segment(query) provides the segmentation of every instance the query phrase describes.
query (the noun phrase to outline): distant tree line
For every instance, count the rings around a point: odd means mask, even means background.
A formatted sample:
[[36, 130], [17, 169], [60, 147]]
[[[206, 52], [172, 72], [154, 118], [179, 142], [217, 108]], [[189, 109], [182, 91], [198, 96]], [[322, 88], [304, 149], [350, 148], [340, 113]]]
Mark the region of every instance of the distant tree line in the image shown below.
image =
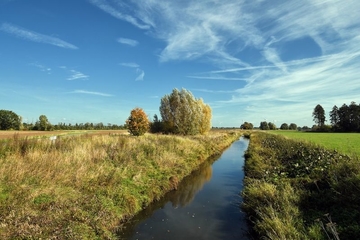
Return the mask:
[[118, 125], [109, 123], [106, 126], [102, 123], [78, 123], [74, 124], [68, 123], [69, 124], [64, 123], [60, 123], [53, 125], [50, 123], [46, 115], [40, 115], [38, 120], [34, 123], [22, 123], [22, 117], [18, 115], [14, 112], [9, 110], [0, 110], [0, 130], [34, 130], [41, 131], [64, 130], [114, 130], [125, 129], [126, 127], [122, 125]]
[[329, 114], [330, 120], [330, 125], [326, 125], [325, 122], [326, 122], [325, 111], [319, 103], [314, 109], [313, 114], [313, 120], [315, 121], [316, 125], [313, 126], [313, 130], [320, 131], [327, 131], [350, 132], [360, 132], [360, 103], [359, 105], [354, 102], [351, 102], [350, 105], [343, 104], [339, 109], [335, 104]]

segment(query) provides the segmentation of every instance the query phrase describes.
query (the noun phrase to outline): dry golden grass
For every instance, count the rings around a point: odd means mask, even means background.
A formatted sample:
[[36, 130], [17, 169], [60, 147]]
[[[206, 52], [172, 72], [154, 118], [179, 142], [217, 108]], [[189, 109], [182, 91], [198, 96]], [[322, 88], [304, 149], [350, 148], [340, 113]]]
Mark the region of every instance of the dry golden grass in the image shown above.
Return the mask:
[[141, 137], [136, 137], [120, 134], [92, 135], [88, 134], [70, 137], [60, 137], [53, 143], [48, 138], [34, 139], [15, 137], [8, 140], [0, 140], [0, 239], [44, 238], [79, 239], [114, 238], [113, 232], [121, 226], [121, 222], [132, 216], [153, 201], [160, 198], [165, 192], [175, 188], [174, 184], [189, 174], [210, 156], [219, 153], [239, 137], [241, 133], [217, 132], [204, 136], [184, 137], [147, 134]]

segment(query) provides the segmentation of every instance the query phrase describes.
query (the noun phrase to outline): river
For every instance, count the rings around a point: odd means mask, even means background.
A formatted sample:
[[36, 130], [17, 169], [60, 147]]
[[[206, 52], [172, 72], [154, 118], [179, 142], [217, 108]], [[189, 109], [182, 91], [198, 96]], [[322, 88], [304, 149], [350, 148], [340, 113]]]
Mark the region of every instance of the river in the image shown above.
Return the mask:
[[239, 194], [242, 190], [244, 174], [243, 168], [244, 162], [244, 153], [248, 146], [248, 140], [243, 137], [236, 141], [217, 158], [210, 159], [180, 183], [177, 190], [168, 193], [160, 200], [152, 204], [132, 219], [119, 234], [119, 239], [160, 239], [183, 240], [202, 239], [207, 240], [224, 239], [228, 240], [233, 239], [248, 239], [247, 234], [247, 226], [245, 218], [245, 213], [241, 213], [240, 206], [242, 200]]

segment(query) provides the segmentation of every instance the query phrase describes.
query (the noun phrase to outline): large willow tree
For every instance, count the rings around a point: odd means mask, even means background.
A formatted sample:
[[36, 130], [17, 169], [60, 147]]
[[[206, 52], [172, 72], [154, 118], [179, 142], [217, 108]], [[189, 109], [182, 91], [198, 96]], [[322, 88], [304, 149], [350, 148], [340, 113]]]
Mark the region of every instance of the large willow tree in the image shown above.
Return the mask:
[[209, 131], [211, 127], [211, 110], [210, 106], [204, 103], [202, 99], [196, 99], [189, 90], [183, 89], [180, 92], [178, 89], [174, 89], [170, 95], [166, 95], [161, 99], [160, 112], [164, 125], [165, 131], [177, 134], [188, 135], [203, 134]]

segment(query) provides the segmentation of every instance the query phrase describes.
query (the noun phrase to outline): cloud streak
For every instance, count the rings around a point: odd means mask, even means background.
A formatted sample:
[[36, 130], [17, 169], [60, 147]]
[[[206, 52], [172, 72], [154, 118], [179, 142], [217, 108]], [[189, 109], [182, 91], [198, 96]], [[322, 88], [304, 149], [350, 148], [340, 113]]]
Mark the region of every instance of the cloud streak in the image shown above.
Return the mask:
[[137, 71], [138, 75], [136, 79], [134, 80], [137, 81], [143, 81], [145, 74], [145, 73], [142, 69], [138, 68], [137, 67], [136, 73]]
[[71, 74], [71, 76], [66, 79], [70, 81], [82, 79], [85, 80], [89, 78], [89, 76], [82, 73], [78, 71], [74, 70], [70, 70]]
[[[123, 20], [132, 24], [137, 27], [141, 29], [148, 29], [151, 27], [150, 26], [145, 24], [139, 23], [139, 20], [132, 16], [132, 15], [124, 13], [116, 9], [115, 5], [114, 7], [111, 1], [101, 0], [89, 0], [89, 2], [105, 12], [118, 19]], [[124, 6], [123, 4], [122, 7]]]
[[42, 34], [22, 28], [8, 23], [2, 23], [0, 26], [0, 30], [2, 31], [23, 39], [35, 42], [48, 44], [63, 48], [70, 49], [79, 49], [76, 46], [58, 38], [57, 38]]
[[120, 63], [119, 65], [126, 67], [137, 68], [140, 66], [136, 63], [130, 62], [128, 63]]
[[89, 91], [83, 90], [76, 90], [70, 93], [79, 94], [83, 94], [94, 95], [106, 97], [111, 97], [114, 95], [98, 92]]
[[122, 44], [128, 45], [134, 47], [138, 45], [138, 41], [132, 39], [124, 38], [118, 38], [117, 41]]

